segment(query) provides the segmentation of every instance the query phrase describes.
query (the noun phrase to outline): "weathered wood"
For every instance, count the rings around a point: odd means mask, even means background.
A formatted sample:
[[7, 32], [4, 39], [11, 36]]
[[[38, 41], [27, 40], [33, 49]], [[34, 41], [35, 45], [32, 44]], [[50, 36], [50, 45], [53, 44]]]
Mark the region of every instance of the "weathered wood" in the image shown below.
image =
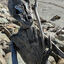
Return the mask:
[[[31, 28], [26, 30], [20, 30], [17, 35], [14, 35], [11, 38], [12, 41], [15, 42], [16, 46], [18, 47], [18, 51], [19, 51], [19, 53], [21, 54], [21, 56], [27, 64], [36, 64], [37, 63], [37, 64], [40, 64], [42, 59], [41, 59], [43, 54], [43, 51], [42, 48], [39, 43], [41, 42], [40, 38], [42, 38], [39, 36], [38, 39], [36, 39], [36, 35], [38, 36], [37, 32], [35, 36], [33, 28]], [[37, 41], [37, 40], [39, 40]], [[40, 41], [38, 42], [38, 41]], [[35, 28], [34, 28], [35, 29]], [[37, 31], [37, 30], [36, 30]]]

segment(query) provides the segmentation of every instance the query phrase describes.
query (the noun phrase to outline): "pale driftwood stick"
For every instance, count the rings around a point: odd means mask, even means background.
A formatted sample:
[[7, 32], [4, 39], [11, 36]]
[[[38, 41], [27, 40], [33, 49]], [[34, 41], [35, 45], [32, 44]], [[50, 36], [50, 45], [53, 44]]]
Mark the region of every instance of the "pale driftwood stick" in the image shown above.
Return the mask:
[[43, 52], [45, 49], [44, 38], [44, 33], [42, 29], [41, 22], [37, 9], [37, 4], [38, 6], [37, 1], [38, 0], [35, 0], [34, 10], [36, 18], [37, 18], [38, 23], [41, 35], [42, 44], [43, 48]]
[[58, 55], [62, 57], [63, 59], [64, 57], [64, 52], [62, 50], [61, 51], [59, 47], [55, 45], [53, 41], [50, 42], [54, 45], [52, 46], [55, 46], [55, 48], [58, 52]]

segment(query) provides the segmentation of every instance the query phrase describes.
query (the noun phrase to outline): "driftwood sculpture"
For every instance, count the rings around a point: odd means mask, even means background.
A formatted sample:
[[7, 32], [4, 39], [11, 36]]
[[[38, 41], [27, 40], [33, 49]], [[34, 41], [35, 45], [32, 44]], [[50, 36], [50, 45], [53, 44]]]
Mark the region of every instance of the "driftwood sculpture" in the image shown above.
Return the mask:
[[[48, 61], [49, 54], [50, 55], [54, 56], [56, 53], [57, 55], [55, 57], [55, 58], [57, 62], [58, 57], [59, 59], [58, 55], [64, 58], [64, 52], [61, 51], [53, 42], [53, 40], [52, 42], [50, 36], [47, 37], [42, 30], [42, 28], [39, 16], [37, 10], [37, 0], [35, 0], [35, 3], [31, 9], [30, 1], [28, 0], [9, 0], [9, 4], [8, 5], [10, 12], [11, 15], [22, 24], [20, 25], [21, 27], [18, 33], [12, 36], [10, 37], [12, 38], [10, 38], [13, 43], [15, 44], [15, 48], [20, 54], [26, 64], [46, 64], [47, 60]], [[38, 27], [39, 29], [36, 28], [33, 21], [31, 13], [31, 10], [33, 10], [35, 14], [36, 18], [38, 22]], [[57, 52], [55, 50], [56, 48]], [[50, 62], [47, 63], [48, 64]]]

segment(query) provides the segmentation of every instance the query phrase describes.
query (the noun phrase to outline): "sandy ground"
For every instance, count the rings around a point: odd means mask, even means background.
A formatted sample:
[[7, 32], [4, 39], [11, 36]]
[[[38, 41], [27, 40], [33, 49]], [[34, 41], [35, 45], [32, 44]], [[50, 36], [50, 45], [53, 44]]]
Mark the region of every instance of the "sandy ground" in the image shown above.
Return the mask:
[[40, 16], [45, 19], [49, 21], [50, 21], [50, 20], [53, 16], [57, 15], [61, 17], [59, 20], [53, 21], [52, 22], [61, 27], [64, 27], [64, 0], [38, 0], [39, 4], [39, 7], [38, 8]]
[[[38, 10], [40, 17], [41, 17], [46, 20], [49, 21], [50, 21], [56, 24], [57, 26], [64, 27], [64, 0], [38, 0]], [[59, 20], [53, 21], [49, 20], [53, 17], [57, 15], [61, 17]], [[31, 0], [33, 1], [35, 0]]]

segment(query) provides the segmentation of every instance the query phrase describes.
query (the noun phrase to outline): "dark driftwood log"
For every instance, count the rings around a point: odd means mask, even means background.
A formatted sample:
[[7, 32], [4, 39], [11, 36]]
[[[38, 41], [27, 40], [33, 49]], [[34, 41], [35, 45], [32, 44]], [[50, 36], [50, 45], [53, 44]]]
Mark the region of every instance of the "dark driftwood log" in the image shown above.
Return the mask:
[[41, 44], [41, 39], [40, 41], [41, 37], [38, 35], [38, 30], [34, 28], [29, 28], [31, 29], [24, 30], [20, 29], [18, 33], [18, 34], [12, 36], [11, 39], [16, 45], [17, 49], [18, 47], [18, 52], [20, 53], [22, 58], [23, 58], [26, 63], [27, 64], [41, 64], [43, 53], [43, 52], [40, 42]]

